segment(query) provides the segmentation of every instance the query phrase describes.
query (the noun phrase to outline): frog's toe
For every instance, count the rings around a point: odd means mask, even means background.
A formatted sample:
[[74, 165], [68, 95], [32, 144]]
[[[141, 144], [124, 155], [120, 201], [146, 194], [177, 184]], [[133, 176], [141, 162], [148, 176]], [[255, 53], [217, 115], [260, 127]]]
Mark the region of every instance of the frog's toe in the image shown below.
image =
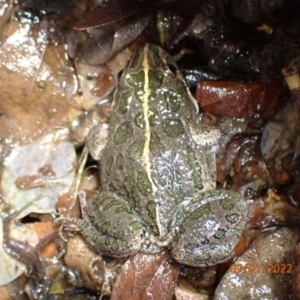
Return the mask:
[[98, 235], [98, 238], [96, 243], [95, 244], [95, 248], [102, 254], [107, 256], [118, 257], [125, 257], [131, 255], [135, 253], [140, 249], [142, 241], [142, 239], [140, 235], [133, 236], [127, 240], [121, 240], [123, 239], [108, 236]]
[[135, 253], [140, 249], [143, 239], [143, 233], [141, 229], [134, 230], [134, 228], [130, 228], [131, 225], [128, 226], [129, 231], [125, 231], [123, 234], [117, 231], [110, 232], [112, 236], [108, 235], [107, 236], [108, 232], [104, 233], [99, 232], [98, 229], [93, 226], [93, 224], [85, 220], [79, 219], [68, 219], [67, 221], [71, 222], [71, 225], [75, 225], [80, 233], [89, 245], [98, 252], [103, 255], [111, 256], [116, 257], [125, 257]]
[[[127, 201], [110, 191], [105, 191], [96, 195], [90, 200], [90, 204], [85, 209], [86, 215], [86, 219], [89, 219], [90, 226], [82, 233], [87, 233], [84, 239], [91, 241], [95, 248], [104, 255], [116, 257], [125, 257], [138, 251], [142, 244], [144, 235], [142, 226], [138, 218], [134, 212], [130, 207]], [[93, 233], [91, 230], [92, 227]]]
[[241, 236], [247, 220], [247, 206], [244, 200], [237, 193], [223, 190], [213, 191], [199, 198], [199, 203], [195, 200], [193, 205], [187, 213], [187, 217], [183, 222], [172, 243], [172, 255], [178, 261], [184, 264], [201, 267], [218, 264], [226, 261], [231, 258], [234, 253], [235, 248]]
[[[222, 244], [214, 243], [211, 242], [207, 239], [203, 238], [195, 242], [186, 243], [186, 240], [183, 249], [182, 246], [182, 241], [179, 241], [179, 243], [173, 243], [172, 250], [172, 256], [180, 263], [197, 267], [203, 267], [207, 266], [214, 265], [225, 262], [233, 256], [236, 243], [232, 241], [232, 239], [223, 240]], [[184, 238], [191, 239], [191, 237], [182, 237]]]

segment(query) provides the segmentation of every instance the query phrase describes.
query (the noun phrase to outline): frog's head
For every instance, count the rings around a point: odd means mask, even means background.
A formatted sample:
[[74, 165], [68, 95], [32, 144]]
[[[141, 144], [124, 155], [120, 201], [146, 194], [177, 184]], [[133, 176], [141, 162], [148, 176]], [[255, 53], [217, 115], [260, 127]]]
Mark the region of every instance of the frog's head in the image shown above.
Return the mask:
[[145, 102], [143, 98], [147, 97], [149, 101], [154, 100], [160, 92], [164, 93], [167, 88], [174, 87], [175, 92], [186, 100], [187, 98], [187, 90], [184, 79], [180, 72], [176, 63], [170, 55], [159, 46], [152, 44], [146, 44], [146, 45], [136, 50], [129, 62], [120, 79], [119, 84], [122, 90], [125, 90], [128, 85], [133, 87], [138, 100], [142, 103]]
[[[134, 69], [136, 71], [141, 70], [161, 71], [161, 76], [166, 76], [177, 77], [180, 73], [177, 65], [174, 59], [165, 51], [157, 45], [148, 43], [136, 50], [136, 51], [131, 58], [128, 64], [127, 70], [131, 73]], [[125, 72], [126, 74], [126, 69]]]
[[[152, 44], [147, 44], [136, 51], [131, 58], [120, 79], [115, 99], [120, 102], [123, 108], [127, 111], [135, 105], [143, 104], [144, 110], [151, 106], [158, 108], [159, 102], [162, 107], [159, 108], [160, 112], [166, 112], [177, 113], [180, 107], [185, 110], [186, 114], [190, 115], [192, 111], [198, 112], [198, 105], [196, 101], [191, 95], [183, 77], [174, 59], [165, 51], [159, 46]], [[195, 107], [191, 109], [191, 103]], [[123, 107], [125, 102], [127, 107]]]

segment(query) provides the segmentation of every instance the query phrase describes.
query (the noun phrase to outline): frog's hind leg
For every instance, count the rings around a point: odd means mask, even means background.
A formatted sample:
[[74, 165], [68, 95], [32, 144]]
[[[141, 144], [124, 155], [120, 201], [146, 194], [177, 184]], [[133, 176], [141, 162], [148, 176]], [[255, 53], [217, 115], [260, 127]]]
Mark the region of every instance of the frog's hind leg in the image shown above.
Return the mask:
[[143, 229], [138, 219], [129, 207], [128, 202], [112, 192], [105, 191], [97, 194], [90, 199], [85, 207], [83, 208], [84, 212], [83, 220], [79, 220], [75, 223], [79, 225], [79, 229], [86, 241], [102, 254], [115, 257], [124, 257], [139, 251], [143, 238]]
[[178, 216], [178, 218], [183, 220], [175, 237], [172, 243], [172, 255], [178, 261], [184, 264], [200, 267], [218, 264], [227, 261], [234, 253], [234, 249], [240, 238], [247, 220], [248, 207], [241, 195], [232, 191], [220, 190], [213, 190], [197, 197], [190, 202]]

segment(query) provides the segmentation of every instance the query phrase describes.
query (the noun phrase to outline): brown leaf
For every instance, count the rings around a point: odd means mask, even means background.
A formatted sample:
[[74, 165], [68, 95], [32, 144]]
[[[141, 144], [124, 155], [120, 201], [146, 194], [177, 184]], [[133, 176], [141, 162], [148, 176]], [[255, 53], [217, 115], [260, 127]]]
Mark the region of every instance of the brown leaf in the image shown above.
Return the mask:
[[1, 114], [0, 123], [0, 134], [3, 139], [10, 139], [14, 142], [21, 141], [19, 142], [31, 141], [66, 123], [79, 113], [78, 109], [72, 107], [75, 95], [74, 90], [75, 82], [74, 71], [69, 71], [68, 61], [64, 58], [66, 57], [62, 38], [60, 38], [58, 44], [52, 43], [48, 43], [47, 39], [50, 33], [50, 29], [32, 26], [31, 30], [27, 30], [24, 25], [13, 21], [6, 25], [2, 34], [7, 38], [3, 40], [1, 47], [0, 86], [0, 110]]
[[9, 286], [10, 285], [4, 285], [6, 286], [1, 286], [0, 289], [1, 299], [4, 300], [13, 300], [15, 299], [11, 293]]
[[163, 300], [172, 299], [173, 293], [177, 279], [179, 269], [169, 263], [169, 253], [165, 251], [157, 254], [149, 254], [137, 253], [129, 258], [123, 267], [121, 272], [118, 276], [113, 288], [111, 300], [153, 300], [158, 299]]
[[201, 107], [206, 111], [213, 114], [218, 115], [242, 118], [250, 118], [259, 113], [263, 119], [268, 119], [274, 116], [278, 110], [280, 97], [284, 91], [284, 89], [282, 85], [276, 82], [259, 83], [257, 82], [250, 83], [233, 81], [200, 81], [197, 86], [197, 99]]
[[119, 21], [130, 16], [134, 14], [143, 14], [149, 10], [158, 0], [149, 0], [143, 1], [133, 0], [122, 0], [117, 1], [111, 1], [108, 3], [102, 3], [87, 12], [82, 19], [75, 24], [74, 29], [81, 30], [101, 26], [115, 22]]

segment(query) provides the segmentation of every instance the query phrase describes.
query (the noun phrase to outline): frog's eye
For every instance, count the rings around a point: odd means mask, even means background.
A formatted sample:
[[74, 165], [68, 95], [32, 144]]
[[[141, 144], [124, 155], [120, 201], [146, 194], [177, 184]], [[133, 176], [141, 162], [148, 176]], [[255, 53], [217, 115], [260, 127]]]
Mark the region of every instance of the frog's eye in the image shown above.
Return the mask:
[[175, 65], [171, 64], [168, 64], [168, 65], [169, 70], [173, 73], [176, 73], [177, 69]]
[[176, 74], [177, 70], [177, 67], [173, 64], [168, 63], [167, 65], [170, 71], [174, 74]]
[[118, 72], [117, 77], [119, 79], [122, 77], [124, 70], [122, 70]]
[[165, 61], [171, 73], [172, 73], [176, 76], [178, 69], [178, 67], [175, 61], [171, 56], [167, 56]]

